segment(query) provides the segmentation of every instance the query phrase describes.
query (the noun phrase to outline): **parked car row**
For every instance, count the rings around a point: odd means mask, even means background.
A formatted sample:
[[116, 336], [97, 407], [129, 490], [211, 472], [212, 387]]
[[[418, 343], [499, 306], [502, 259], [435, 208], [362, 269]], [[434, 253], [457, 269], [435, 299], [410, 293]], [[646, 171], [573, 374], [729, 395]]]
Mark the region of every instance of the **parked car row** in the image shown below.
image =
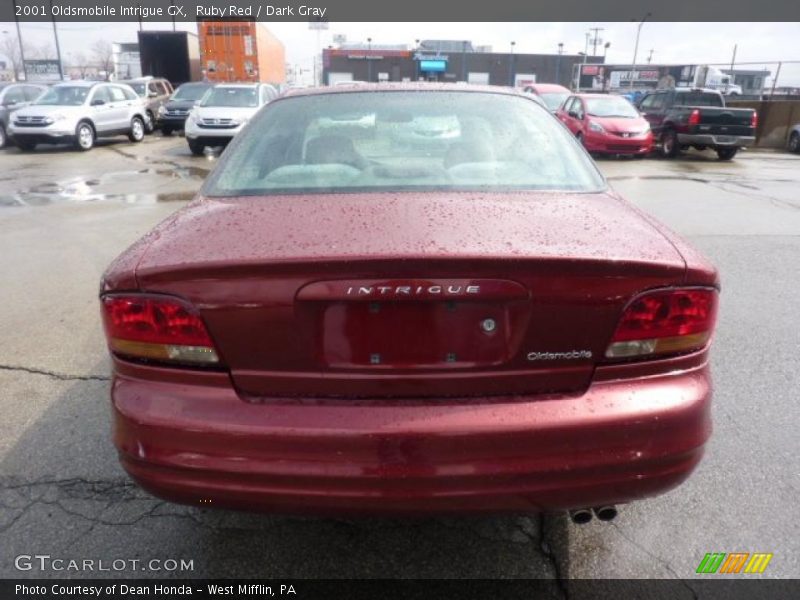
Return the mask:
[[[753, 109], [728, 107], [720, 91], [708, 89], [683, 88], [652, 90], [634, 97], [629, 94], [570, 93], [566, 88], [551, 84], [538, 84], [525, 87], [525, 91], [539, 96], [591, 153], [643, 156], [656, 149], [664, 158], [672, 158], [688, 148], [715, 150], [720, 160], [731, 160], [740, 148], [754, 145], [758, 114]], [[788, 148], [793, 151], [800, 151], [800, 132], [793, 131], [788, 138]]]
[[[190, 152], [200, 156], [208, 146], [225, 146], [261, 107], [281, 95], [279, 89], [269, 84], [188, 82], [175, 89], [165, 78], [143, 77], [124, 81], [107, 82], [87, 81], [62, 82], [51, 87], [32, 83], [0, 83], [0, 149], [12, 140], [23, 150], [32, 150], [40, 143], [70, 143], [80, 150], [90, 150], [98, 138], [126, 134], [134, 143], [143, 139], [140, 129], [149, 134], [159, 128], [165, 136], [184, 129]], [[530, 84], [523, 89], [530, 97], [550, 110], [581, 142], [590, 153], [641, 156], [657, 151], [664, 158], [671, 158], [690, 148], [714, 150], [721, 160], [731, 160], [741, 148], [754, 144], [758, 117], [753, 109], [728, 107], [719, 90], [682, 88], [646, 91], [632, 99], [629, 94], [574, 93], [557, 84]], [[787, 135], [787, 150], [800, 153], [800, 127], [798, 123]]]

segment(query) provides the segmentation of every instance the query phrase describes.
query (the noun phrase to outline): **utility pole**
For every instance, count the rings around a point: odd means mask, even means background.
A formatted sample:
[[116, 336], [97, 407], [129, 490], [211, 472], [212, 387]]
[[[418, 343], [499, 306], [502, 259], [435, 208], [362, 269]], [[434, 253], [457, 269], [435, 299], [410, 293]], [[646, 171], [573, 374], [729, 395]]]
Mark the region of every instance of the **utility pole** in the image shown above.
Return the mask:
[[[55, 17], [54, 15], [52, 18], [53, 29], [55, 42], [60, 80], [63, 81], [64, 79], [63, 66], [62, 61], [59, 41]], [[53, 0], [50, 0], [50, 10], [52, 16], [53, 14]]]
[[646, 20], [648, 18], [652, 15], [649, 11], [639, 23], [637, 29], [633, 59], [632, 63], [631, 76], [631, 82], [630, 84], [631, 90], [634, 86], [634, 79], [636, 67], [636, 63], [638, 51], [639, 40], [642, 27]]
[[734, 68], [737, 51], [738, 44], [734, 44], [732, 56], [731, 61], [731, 76], [733, 79], [734, 75], [733, 72]]
[[[22, 65], [22, 71], [24, 79], [27, 81], [27, 75], [25, 63], [24, 49], [23, 45], [18, 17], [16, 15], [17, 11], [16, 6], [16, 0], [13, 0], [13, 5], [15, 17], [15, 21], [17, 34], [17, 38], [20, 49], [20, 58]], [[14, 73], [14, 80], [18, 80], [19, 73]]]
[[604, 28], [594, 27], [596, 28], [590, 28], [590, 31], [595, 33], [592, 38], [592, 43], [593, 47], [592, 56], [596, 56], [597, 46], [598, 44], [602, 44], [602, 40], [599, 36], [599, 32], [604, 31]]

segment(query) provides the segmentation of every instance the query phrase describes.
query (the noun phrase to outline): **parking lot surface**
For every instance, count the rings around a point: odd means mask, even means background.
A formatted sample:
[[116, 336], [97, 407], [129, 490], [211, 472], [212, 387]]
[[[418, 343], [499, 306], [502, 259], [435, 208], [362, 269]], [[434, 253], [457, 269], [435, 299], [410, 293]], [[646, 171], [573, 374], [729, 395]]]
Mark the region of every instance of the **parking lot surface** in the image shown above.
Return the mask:
[[[182, 138], [154, 135], [138, 145], [102, 142], [89, 154], [58, 148], [23, 154], [13, 147], [0, 151], [0, 391], [0, 577], [71, 576], [329, 578], [365, 577], [463, 578], [552, 578], [547, 591], [554, 598], [564, 596], [567, 578], [688, 578], [707, 552], [773, 552], [765, 577], [796, 577], [800, 570], [800, 523], [796, 513], [800, 482], [800, 438], [797, 434], [800, 260], [800, 157], [779, 153], [744, 152], [731, 162], [718, 162], [713, 154], [691, 153], [679, 160], [600, 160], [599, 165], [615, 189], [695, 243], [720, 268], [723, 288], [719, 326], [713, 352], [715, 431], [701, 466], [687, 483], [664, 496], [622, 508], [615, 522], [573, 526], [563, 515], [478, 518], [380, 519], [327, 519], [256, 515], [173, 505], [154, 499], [131, 483], [119, 467], [109, 436], [109, 366], [99, 318], [97, 295], [100, 273], [121, 250], [191, 198], [214, 163], [214, 155], [192, 158]], [[192, 559], [194, 571], [48, 572], [15, 570], [14, 558], [21, 554], [47, 554], [68, 559]], [[685, 583], [687, 597], [692, 597], [691, 581]]]

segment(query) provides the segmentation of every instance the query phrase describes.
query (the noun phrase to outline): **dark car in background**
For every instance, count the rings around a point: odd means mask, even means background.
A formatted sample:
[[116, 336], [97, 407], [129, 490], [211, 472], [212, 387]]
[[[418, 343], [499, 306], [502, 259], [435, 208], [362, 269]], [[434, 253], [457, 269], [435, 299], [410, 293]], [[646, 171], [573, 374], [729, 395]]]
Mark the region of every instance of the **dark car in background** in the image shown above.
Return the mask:
[[156, 122], [163, 135], [169, 136], [175, 131], [183, 130], [190, 110], [196, 105], [213, 84], [205, 82], [191, 82], [180, 85], [165, 104], [161, 105], [157, 112]]
[[723, 95], [716, 90], [689, 88], [655, 90], [645, 95], [636, 106], [650, 124], [655, 139], [659, 144], [660, 153], [665, 158], [674, 158], [682, 151], [692, 148], [699, 150], [713, 149], [721, 160], [731, 160], [741, 148], [754, 144], [757, 124], [757, 113], [754, 109], [726, 107]]
[[47, 86], [28, 83], [0, 83], [0, 148], [3, 148], [9, 140], [8, 133], [10, 118], [13, 111], [28, 105], [42, 94], [47, 88]]
[[144, 101], [146, 106], [146, 110], [145, 129], [147, 133], [152, 133], [156, 127], [156, 120], [160, 107], [167, 103], [174, 90], [170, 82], [164, 78], [152, 77], [149, 76], [120, 82], [130, 85], [134, 90]]
[[800, 122], [792, 127], [789, 133], [787, 144], [787, 149], [791, 152], [796, 153], [800, 153]]

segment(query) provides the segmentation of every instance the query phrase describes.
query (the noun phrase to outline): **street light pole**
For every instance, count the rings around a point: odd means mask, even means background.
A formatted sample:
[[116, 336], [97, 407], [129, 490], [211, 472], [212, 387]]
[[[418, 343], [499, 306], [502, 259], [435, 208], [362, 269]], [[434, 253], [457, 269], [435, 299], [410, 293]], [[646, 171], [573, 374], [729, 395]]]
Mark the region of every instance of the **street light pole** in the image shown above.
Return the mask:
[[514, 87], [515, 80], [515, 76], [514, 69], [515, 71], [514, 57], [514, 53], [515, 41], [511, 41], [510, 46], [511, 46], [510, 63], [510, 81], [509, 83], [510, 87]]
[[560, 66], [561, 56], [563, 53], [563, 49], [564, 43], [558, 43], [558, 52], [556, 64], [556, 83], [560, 85], [561, 84], [560, 73]]
[[371, 44], [372, 38], [368, 36], [367, 40], [368, 44], [368, 51], [366, 56], [367, 64], [367, 82], [371, 82], [372, 75], [371, 70], [372, 72], [372, 65], [370, 57], [371, 53]]
[[637, 34], [635, 40], [635, 45], [633, 59], [632, 64], [630, 84], [631, 89], [633, 88], [638, 50], [639, 40], [642, 27], [646, 20], [648, 18], [652, 15], [649, 11], [639, 23], [637, 29]]

